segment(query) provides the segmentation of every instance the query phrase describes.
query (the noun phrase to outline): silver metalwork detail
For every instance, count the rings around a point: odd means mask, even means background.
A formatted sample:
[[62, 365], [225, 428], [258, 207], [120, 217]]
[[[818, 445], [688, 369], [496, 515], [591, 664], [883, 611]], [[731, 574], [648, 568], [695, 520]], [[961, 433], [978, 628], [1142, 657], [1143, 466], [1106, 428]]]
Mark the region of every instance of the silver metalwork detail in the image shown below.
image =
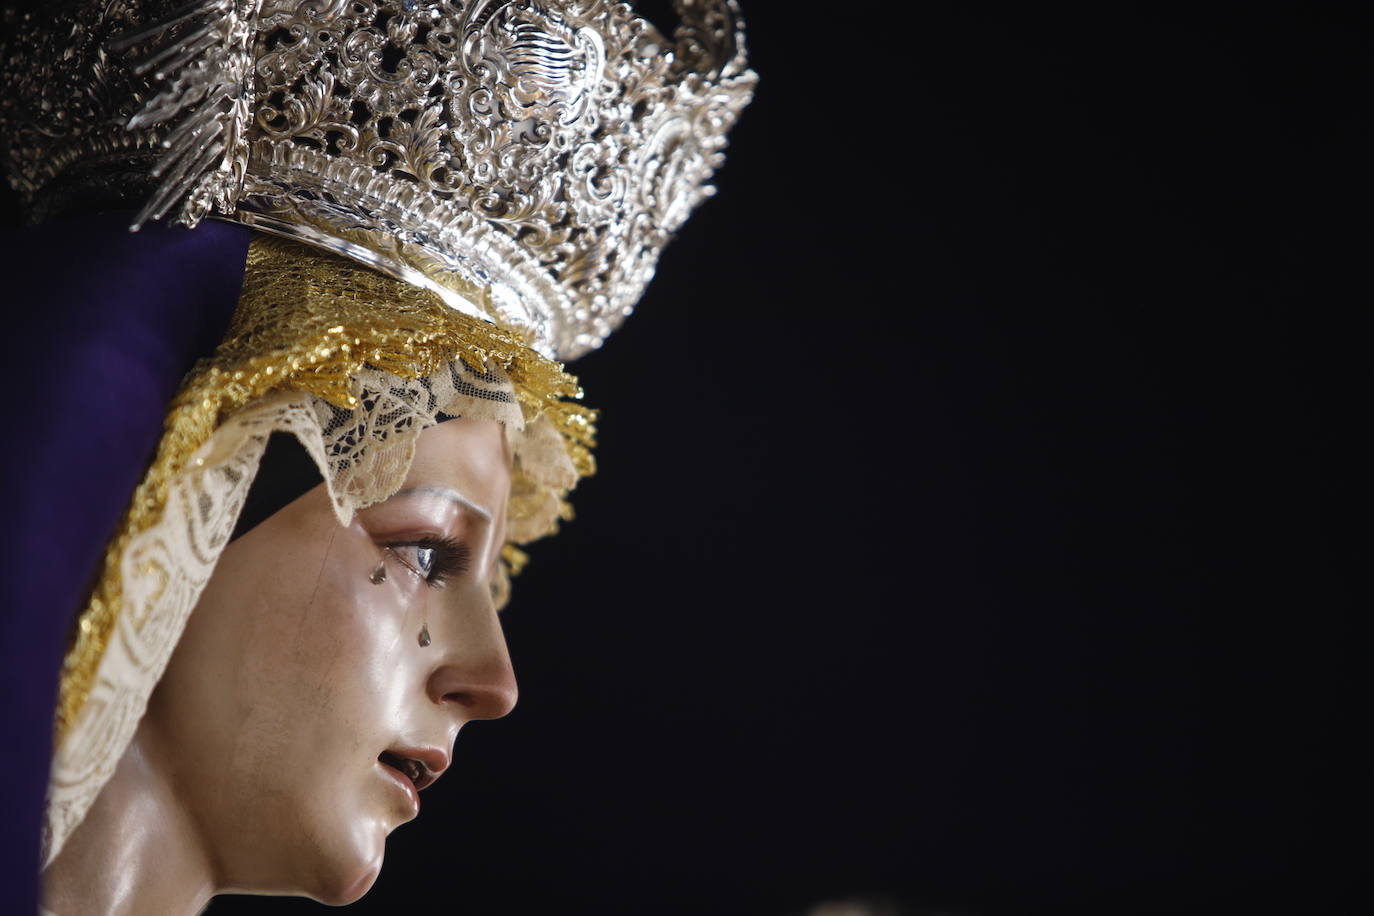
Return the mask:
[[[440, 293], [454, 307], [523, 330], [532, 346], [566, 360], [599, 345], [635, 306], [670, 235], [713, 189], [706, 182], [720, 165], [727, 132], [751, 97], [755, 76], [748, 69], [736, 0], [677, 0], [681, 23], [671, 41], [611, 0], [196, 0], [176, 10], [170, 0], [71, 0], [46, 27], [32, 21], [0, 74], [0, 119], [12, 137], [4, 152], [12, 184], [42, 213], [70, 207], [86, 189], [119, 187], [144, 200], [138, 222], [167, 215], [188, 226], [212, 211], [336, 251]], [[490, 292], [474, 302], [474, 286]]]
[[123, 56], [135, 76], [152, 78], [157, 90], [127, 122], [126, 130], [175, 124], [169, 131], [158, 131], [160, 145], [166, 149], [149, 172], [160, 184], [130, 225], [135, 231], [146, 221], [160, 219], [178, 203], [177, 221], [193, 226], [213, 208], [226, 214], [233, 211], [247, 162], [242, 138], [249, 121], [251, 104], [252, 24], [262, 0], [193, 0], [189, 4], [148, 25], [117, 35], [106, 43], [105, 48]]

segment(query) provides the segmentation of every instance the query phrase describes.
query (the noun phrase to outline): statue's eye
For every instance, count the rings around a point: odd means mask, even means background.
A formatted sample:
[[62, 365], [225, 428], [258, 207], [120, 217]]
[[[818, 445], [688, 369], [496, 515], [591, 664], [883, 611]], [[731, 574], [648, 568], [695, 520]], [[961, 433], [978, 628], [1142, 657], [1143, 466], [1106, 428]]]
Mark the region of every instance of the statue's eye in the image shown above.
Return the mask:
[[448, 538], [424, 538], [414, 542], [386, 544], [386, 546], [410, 571], [433, 587], [441, 587], [448, 579], [466, 574], [470, 565], [470, 550], [465, 544]]

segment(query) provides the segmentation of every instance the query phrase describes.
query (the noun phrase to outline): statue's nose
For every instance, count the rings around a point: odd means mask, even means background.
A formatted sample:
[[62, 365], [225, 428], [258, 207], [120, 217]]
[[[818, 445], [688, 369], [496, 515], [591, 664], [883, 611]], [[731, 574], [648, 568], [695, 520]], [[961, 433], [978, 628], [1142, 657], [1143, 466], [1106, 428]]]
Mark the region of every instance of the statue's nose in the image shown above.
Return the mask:
[[506, 715], [514, 708], [518, 695], [517, 683], [498, 615], [488, 599], [480, 608], [458, 614], [445, 623], [429, 622], [433, 648], [441, 651], [430, 677], [427, 691], [434, 701], [450, 707], [463, 722], [479, 719], [495, 719]]

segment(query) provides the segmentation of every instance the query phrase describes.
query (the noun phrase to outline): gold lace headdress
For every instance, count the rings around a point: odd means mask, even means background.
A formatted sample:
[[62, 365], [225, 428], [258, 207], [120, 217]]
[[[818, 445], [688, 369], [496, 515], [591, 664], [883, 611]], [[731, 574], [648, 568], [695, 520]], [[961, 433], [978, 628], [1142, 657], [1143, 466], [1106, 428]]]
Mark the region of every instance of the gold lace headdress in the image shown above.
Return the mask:
[[524, 560], [515, 545], [546, 533], [568, 512], [565, 494], [591, 466], [592, 413], [568, 400], [581, 394], [560, 363], [600, 345], [635, 306], [666, 242], [710, 189], [728, 131], [751, 96], [756, 76], [748, 69], [736, 0], [675, 0], [681, 22], [670, 40], [619, 3], [593, 0], [61, 0], [20, 16], [0, 64], [0, 145], [9, 179], [36, 219], [99, 208], [140, 208], [131, 228], [163, 217], [189, 227], [210, 214], [256, 227], [235, 324], [223, 346], [188, 377], [170, 412], [160, 448], [121, 525], [64, 665], [46, 838], [49, 861], [111, 775], [230, 532], [271, 431], [291, 431], [316, 459], [340, 518], [395, 491], [405, 476], [418, 432], [448, 413], [504, 422], [517, 460], [503, 569], [514, 573]]

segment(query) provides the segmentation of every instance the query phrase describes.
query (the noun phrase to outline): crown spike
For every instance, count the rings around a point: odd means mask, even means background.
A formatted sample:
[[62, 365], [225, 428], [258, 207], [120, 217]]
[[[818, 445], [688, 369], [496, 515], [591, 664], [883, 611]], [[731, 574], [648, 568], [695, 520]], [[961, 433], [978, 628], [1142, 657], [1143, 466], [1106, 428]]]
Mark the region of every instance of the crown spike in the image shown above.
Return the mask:
[[158, 221], [176, 201], [190, 191], [201, 171], [207, 167], [225, 151], [223, 143], [217, 140], [198, 154], [185, 156], [165, 178], [158, 190], [134, 220], [133, 227], [137, 228], [149, 220]]
[[191, 0], [193, 1], [173, 11], [166, 16], [135, 32], [123, 34], [109, 40], [106, 44], [107, 49], [117, 53], [121, 53], [136, 45], [165, 33], [185, 22], [208, 15], [226, 12], [232, 0]]

